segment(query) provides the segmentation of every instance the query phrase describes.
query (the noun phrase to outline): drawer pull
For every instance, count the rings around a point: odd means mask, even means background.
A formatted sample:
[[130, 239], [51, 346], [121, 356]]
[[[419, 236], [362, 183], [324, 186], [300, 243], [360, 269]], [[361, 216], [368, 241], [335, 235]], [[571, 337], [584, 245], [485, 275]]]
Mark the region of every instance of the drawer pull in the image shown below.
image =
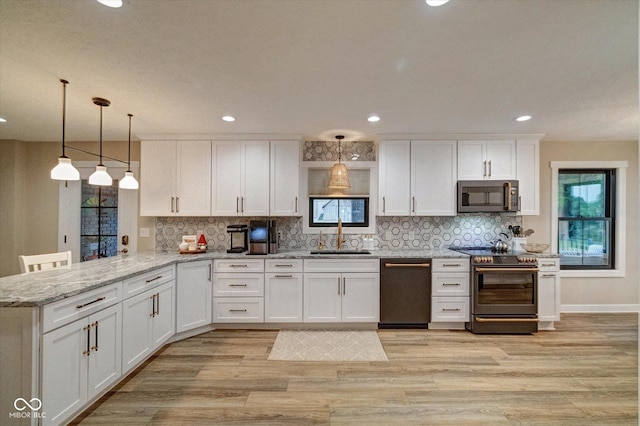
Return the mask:
[[546, 277], [556, 277], [556, 274], [544, 274], [541, 276]]
[[462, 265], [458, 263], [454, 264], [446, 264], [446, 263], [441, 266], [446, 267], [461, 267]]
[[229, 284], [229, 287], [247, 287], [247, 284]]
[[293, 278], [293, 275], [275, 275], [275, 278]]
[[146, 279], [146, 283], [150, 283], [157, 280], [162, 278], [162, 275], [158, 276], [154, 278], [147, 280]]
[[275, 264], [274, 267], [292, 267], [295, 265], [291, 264]]
[[458, 283], [442, 283], [442, 286], [459, 286], [462, 284]]
[[90, 302], [84, 303], [85, 304], [76, 305], [76, 309], [80, 309], [82, 308], [90, 305], [101, 301], [106, 299], [105, 295], [101, 297], [98, 297], [98, 298]]
[[539, 322], [539, 318], [493, 318], [475, 317], [476, 321], [481, 322]]
[[554, 267], [556, 266], [555, 263], [544, 263], [542, 264], [541, 265], [541, 266], [546, 267]]
[[445, 312], [459, 312], [462, 310], [459, 308], [443, 308], [442, 311]]
[[246, 264], [231, 264], [230, 267], [235, 268], [239, 267], [241, 268], [245, 268], [249, 266]]
[[235, 313], [238, 312], [247, 312], [247, 310], [245, 309], [229, 309], [229, 312]]

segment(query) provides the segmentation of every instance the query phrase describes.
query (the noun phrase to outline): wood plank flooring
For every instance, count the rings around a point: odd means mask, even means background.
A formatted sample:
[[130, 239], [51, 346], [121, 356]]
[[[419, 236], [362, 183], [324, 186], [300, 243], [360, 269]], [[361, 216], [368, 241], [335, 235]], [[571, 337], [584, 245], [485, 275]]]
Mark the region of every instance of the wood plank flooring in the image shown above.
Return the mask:
[[390, 425], [394, 424], [525, 425], [638, 425], [638, 314], [563, 314], [556, 331], [548, 331], [526, 336], [476, 335], [463, 331], [419, 330], [377, 330], [389, 362], [299, 362], [266, 360], [278, 331], [258, 331], [217, 330], [169, 345], [139, 368], [128, 378], [75, 420], [73, 424], [200, 425], [217, 424], [269, 425], [273, 424]]

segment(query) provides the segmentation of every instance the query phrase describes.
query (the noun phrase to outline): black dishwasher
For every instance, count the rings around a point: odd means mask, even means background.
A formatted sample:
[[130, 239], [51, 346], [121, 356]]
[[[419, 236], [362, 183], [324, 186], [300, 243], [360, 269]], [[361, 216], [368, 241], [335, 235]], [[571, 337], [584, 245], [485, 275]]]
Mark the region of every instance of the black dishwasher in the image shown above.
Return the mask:
[[379, 328], [427, 328], [431, 312], [431, 259], [419, 258], [380, 258], [380, 317]]

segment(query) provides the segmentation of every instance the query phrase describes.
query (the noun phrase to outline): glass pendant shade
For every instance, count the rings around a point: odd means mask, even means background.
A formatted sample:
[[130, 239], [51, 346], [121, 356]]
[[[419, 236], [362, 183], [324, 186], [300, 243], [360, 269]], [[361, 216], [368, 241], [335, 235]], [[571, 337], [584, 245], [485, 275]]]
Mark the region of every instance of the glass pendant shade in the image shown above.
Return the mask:
[[90, 176], [88, 181], [90, 185], [108, 186], [112, 186], [112, 179], [110, 175], [109, 175], [105, 166], [100, 164], [101, 165], [96, 166], [96, 171]]
[[351, 188], [346, 166], [341, 163], [337, 163], [332, 168], [329, 181], [328, 188], [333, 189], [347, 189]]
[[135, 178], [132, 171], [127, 171], [124, 178], [120, 180], [119, 185], [120, 188], [125, 189], [137, 189], [139, 188], [139, 184]]
[[66, 157], [58, 157], [58, 163], [51, 171], [51, 179], [55, 180], [59, 180], [72, 181], [80, 180], [80, 175], [78, 170], [73, 166], [70, 158]]

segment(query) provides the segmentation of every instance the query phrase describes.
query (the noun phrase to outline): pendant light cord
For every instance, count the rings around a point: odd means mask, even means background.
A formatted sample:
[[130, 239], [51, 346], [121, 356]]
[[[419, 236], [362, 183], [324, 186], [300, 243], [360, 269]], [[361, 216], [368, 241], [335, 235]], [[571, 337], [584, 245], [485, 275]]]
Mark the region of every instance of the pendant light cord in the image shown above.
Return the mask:
[[70, 82], [66, 81], [68, 80], [60, 79], [60, 82], [63, 83], [63, 104], [62, 127], [62, 157], [66, 159], [65, 150], [65, 139], [66, 117], [66, 85]]
[[128, 115], [129, 119], [128, 139], [128, 160], [127, 165], [128, 163], [128, 170], [126, 171], [131, 171], [130, 165], [131, 143], [131, 122], [133, 115], [129, 113]]

